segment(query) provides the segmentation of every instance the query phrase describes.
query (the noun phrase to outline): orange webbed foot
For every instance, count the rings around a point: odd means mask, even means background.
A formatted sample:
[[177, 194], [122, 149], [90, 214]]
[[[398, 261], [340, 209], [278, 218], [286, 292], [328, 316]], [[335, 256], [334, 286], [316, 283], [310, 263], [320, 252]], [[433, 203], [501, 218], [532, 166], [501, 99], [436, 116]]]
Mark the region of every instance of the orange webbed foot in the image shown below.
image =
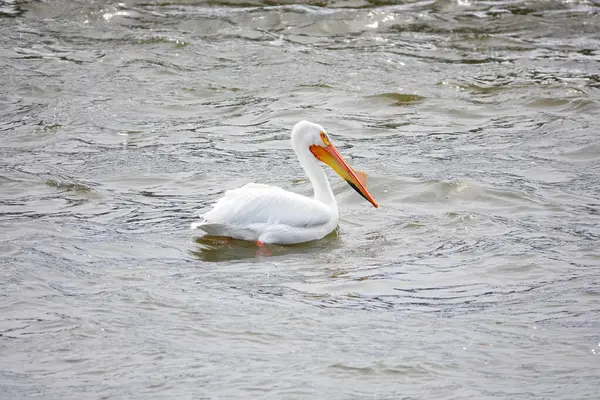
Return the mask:
[[257, 256], [272, 256], [272, 252], [268, 249], [266, 244], [265, 243], [258, 240], [256, 242], [258, 249], [256, 253]]

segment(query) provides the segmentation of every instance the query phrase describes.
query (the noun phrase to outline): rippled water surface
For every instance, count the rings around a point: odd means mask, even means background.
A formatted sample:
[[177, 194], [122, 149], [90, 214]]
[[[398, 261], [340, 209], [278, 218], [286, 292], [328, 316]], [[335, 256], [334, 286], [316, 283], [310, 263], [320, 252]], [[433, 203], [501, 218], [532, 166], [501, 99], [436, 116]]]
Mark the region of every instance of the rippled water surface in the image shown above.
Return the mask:
[[[119, 398], [272, 399], [599, 399], [600, 393], [600, 5], [590, 1], [286, 1], [238, 0], [212, 1], [1, 1], [0, 8], [0, 399], [115, 399]], [[370, 190], [382, 208], [375, 209], [328, 171], [342, 214], [338, 231], [318, 242], [292, 246], [271, 246], [272, 256], [259, 255], [252, 243], [203, 238], [188, 227], [226, 190], [255, 180], [309, 195], [312, 191], [290, 147], [289, 130], [301, 118], [324, 124], [339, 149], [356, 168], [370, 172]]]

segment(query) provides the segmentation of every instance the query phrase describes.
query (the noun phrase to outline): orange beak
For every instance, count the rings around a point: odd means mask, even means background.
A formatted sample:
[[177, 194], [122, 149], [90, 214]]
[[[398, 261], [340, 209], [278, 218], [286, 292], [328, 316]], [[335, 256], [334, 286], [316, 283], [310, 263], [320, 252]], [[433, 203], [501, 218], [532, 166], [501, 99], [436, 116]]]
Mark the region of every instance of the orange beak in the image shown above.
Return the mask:
[[330, 144], [326, 147], [318, 145], [313, 145], [308, 147], [315, 157], [329, 166], [356, 191], [376, 208], [380, 207], [373, 198], [366, 188], [366, 174], [353, 170], [337, 150], [333, 144]]

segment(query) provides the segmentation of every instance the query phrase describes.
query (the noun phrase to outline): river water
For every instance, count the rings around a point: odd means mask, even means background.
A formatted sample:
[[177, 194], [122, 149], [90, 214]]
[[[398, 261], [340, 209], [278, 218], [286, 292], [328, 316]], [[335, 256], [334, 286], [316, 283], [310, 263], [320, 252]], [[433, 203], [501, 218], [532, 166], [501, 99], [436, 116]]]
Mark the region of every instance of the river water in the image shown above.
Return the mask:
[[[0, 5], [0, 399], [102, 399], [599, 399], [600, 387], [600, 5], [590, 1], [375, 1], [197, 0], [151, 1], [3, 1]], [[293, 246], [271, 246], [272, 256], [258, 253], [253, 243], [203, 238], [189, 227], [225, 190], [255, 181], [311, 195], [310, 187], [289, 145], [290, 128], [302, 118], [321, 123], [353, 167], [369, 172], [369, 189], [382, 208], [375, 209], [328, 170], [341, 213], [339, 231], [318, 242]]]

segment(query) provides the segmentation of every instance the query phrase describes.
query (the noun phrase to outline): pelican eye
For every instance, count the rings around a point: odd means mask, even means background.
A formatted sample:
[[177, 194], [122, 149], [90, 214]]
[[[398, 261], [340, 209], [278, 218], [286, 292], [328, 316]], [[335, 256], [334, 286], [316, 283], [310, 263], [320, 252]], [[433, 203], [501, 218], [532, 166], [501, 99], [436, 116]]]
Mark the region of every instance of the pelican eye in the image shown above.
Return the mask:
[[325, 132], [321, 131], [320, 134], [320, 136], [323, 142], [326, 146], [330, 146], [331, 144], [331, 143]]

